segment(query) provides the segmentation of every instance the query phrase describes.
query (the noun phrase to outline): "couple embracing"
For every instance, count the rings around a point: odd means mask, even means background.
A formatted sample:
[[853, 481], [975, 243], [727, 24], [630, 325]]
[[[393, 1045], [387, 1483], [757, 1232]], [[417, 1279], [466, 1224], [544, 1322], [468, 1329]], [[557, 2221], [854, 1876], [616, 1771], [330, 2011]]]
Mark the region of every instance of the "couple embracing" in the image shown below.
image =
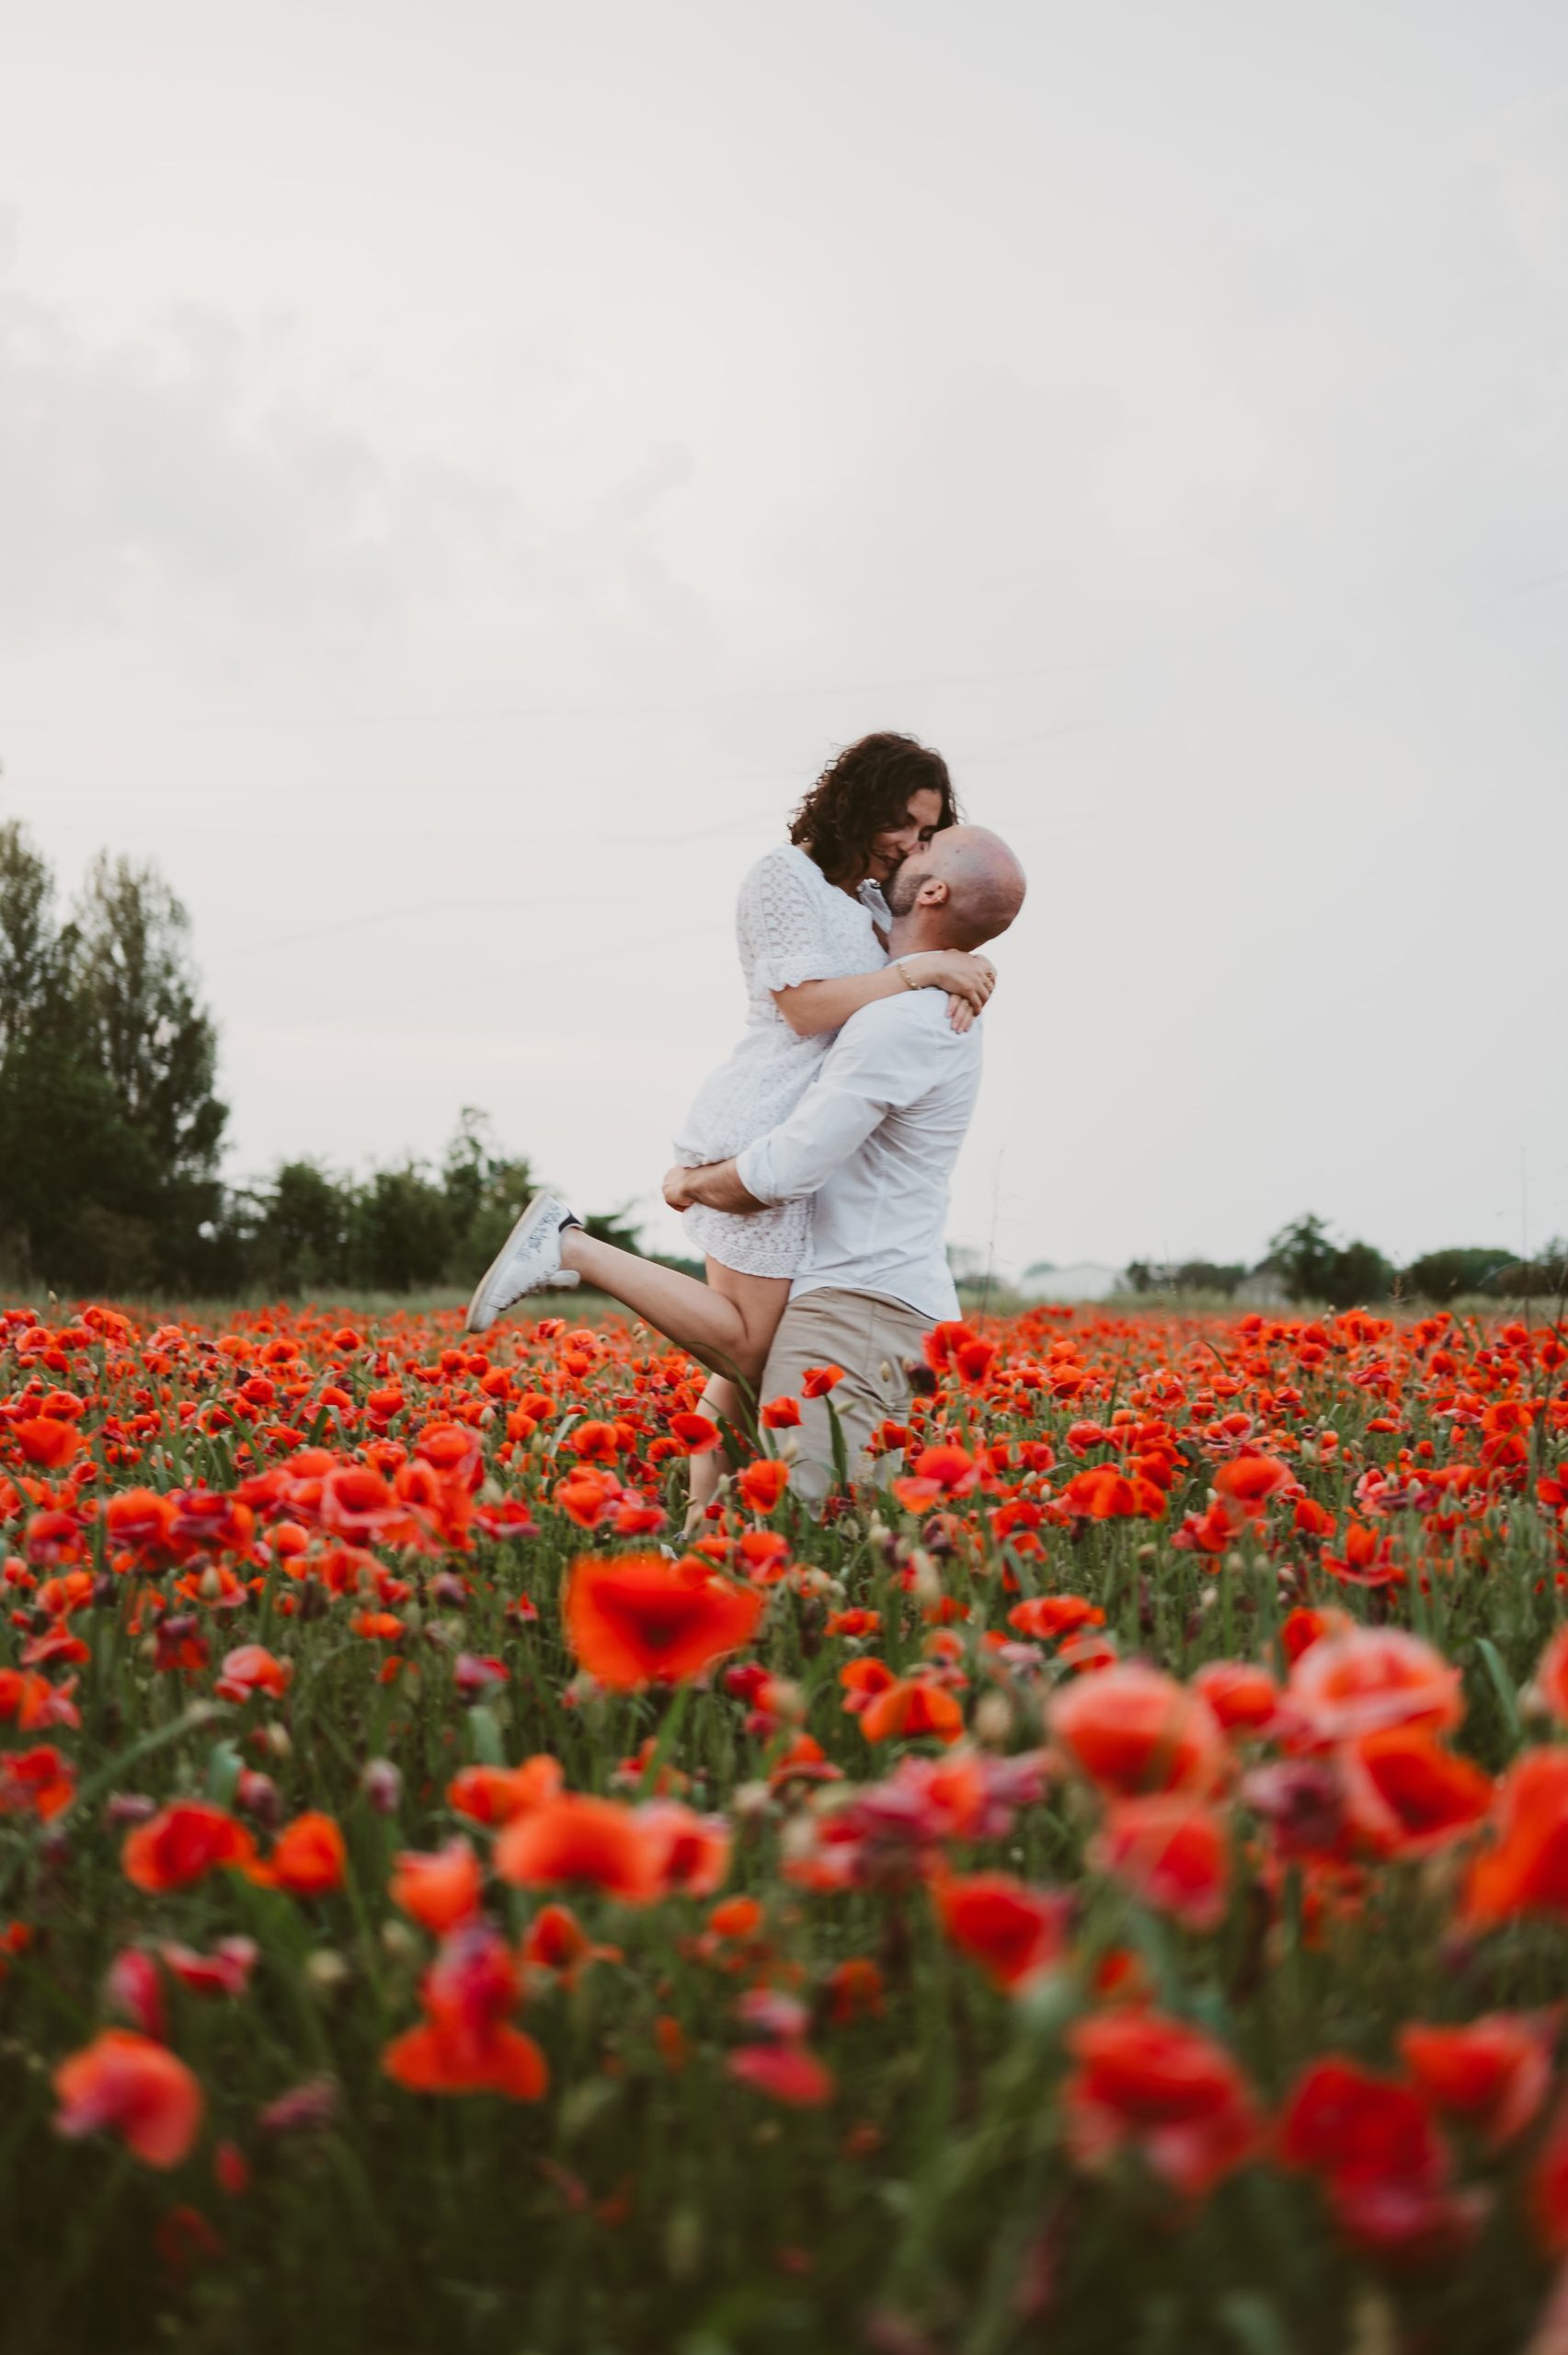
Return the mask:
[[[706, 1283], [589, 1236], [561, 1198], [536, 1194], [475, 1291], [466, 1321], [478, 1333], [525, 1294], [584, 1282], [621, 1302], [711, 1369], [703, 1408], [716, 1422], [741, 1425], [757, 1396], [799, 1395], [806, 1367], [831, 1362], [844, 1371], [832, 1400], [853, 1465], [879, 1421], [901, 1419], [924, 1333], [958, 1312], [944, 1244], [949, 1180], [979, 1091], [982, 1014], [996, 975], [979, 950], [1010, 925], [1025, 895], [1023, 867], [997, 835], [960, 821], [945, 762], [908, 736], [876, 732], [842, 751], [797, 808], [787, 844], [767, 852], [742, 881], [737, 935], [748, 994], [748, 1024], [738, 1049], [704, 1086], [683, 1124], [663, 1192], [705, 1253]], [[804, 1401], [793, 1489], [818, 1511], [832, 1479], [831, 1424], [823, 1400]], [[715, 1455], [692, 1458], [692, 1518], [711, 1501], [720, 1473]]]

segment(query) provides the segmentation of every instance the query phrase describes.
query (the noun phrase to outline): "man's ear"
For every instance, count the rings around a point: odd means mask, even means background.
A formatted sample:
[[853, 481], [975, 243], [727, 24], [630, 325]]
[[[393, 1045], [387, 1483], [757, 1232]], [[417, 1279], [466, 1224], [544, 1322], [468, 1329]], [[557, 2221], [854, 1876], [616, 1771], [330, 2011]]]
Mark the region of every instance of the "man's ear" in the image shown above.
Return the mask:
[[941, 906], [950, 898], [950, 887], [946, 879], [934, 876], [929, 876], [922, 880], [918, 893], [917, 903], [928, 907]]

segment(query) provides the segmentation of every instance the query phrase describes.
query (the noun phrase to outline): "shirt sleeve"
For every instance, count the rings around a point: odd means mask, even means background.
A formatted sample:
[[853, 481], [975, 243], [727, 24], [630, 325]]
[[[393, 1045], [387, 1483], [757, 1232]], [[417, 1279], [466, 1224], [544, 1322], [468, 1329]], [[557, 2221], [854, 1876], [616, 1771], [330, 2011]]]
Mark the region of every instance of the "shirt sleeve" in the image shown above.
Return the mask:
[[737, 917], [743, 945], [749, 947], [752, 971], [769, 992], [834, 974], [838, 962], [827, 933], [821, 895], [797, 853], [781, 847], [765, 855], [748, 874], [741, 887]]
[[[818, 1075], [792, 1113], [737, 1156], [735, 1170], [749, 1192], [762, 1204], [812, 1196], [831, 1172], [858, 1149], [889, 1112], [912, 1103], [934, 1083], [946, 1058], [941, 1040], [956, 1038], [944, 1017], [938, 1037], [920, 1009], [900, 999], [876, 1001], [850, 1018], [825, 1057]], [[946, 1001], [937, 993], [929, 993], [944, 1016]]]

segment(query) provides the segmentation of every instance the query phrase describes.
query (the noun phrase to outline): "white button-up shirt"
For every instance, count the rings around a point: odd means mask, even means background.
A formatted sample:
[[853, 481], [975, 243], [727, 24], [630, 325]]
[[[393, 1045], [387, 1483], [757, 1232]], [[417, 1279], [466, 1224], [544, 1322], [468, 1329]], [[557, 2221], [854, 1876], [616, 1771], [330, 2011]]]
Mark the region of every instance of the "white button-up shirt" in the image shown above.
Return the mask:
[[925, 989], [874, 1001], [846, 1021], [794, 1113], [736, 1156], [737, 1173], [749, 1192], [762, 1203], [814, 1196], [811, 1249], [790, 1296], [827, 1288], [874, 1293], [898, 1302], [935, 1322], [957, 1316], [958, 1304], [944, 1246], [949, 1181], [976, 1101], [982, 1058], [979, 1023], [959, 1035], [950, 1025], [946, 994]]

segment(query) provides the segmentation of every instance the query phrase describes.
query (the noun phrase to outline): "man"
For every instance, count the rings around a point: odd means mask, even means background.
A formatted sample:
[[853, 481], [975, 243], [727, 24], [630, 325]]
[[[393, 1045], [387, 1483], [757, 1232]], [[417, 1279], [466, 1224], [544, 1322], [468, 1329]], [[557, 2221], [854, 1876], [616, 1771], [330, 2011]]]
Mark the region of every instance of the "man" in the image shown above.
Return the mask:
[[[907, 1361], [919, 1359], [924, 1334], [959, 1311], [944, 1245], [949, 1181], [979, 1092], [983, 1023], [956, 1034], [939, 992], [914, 991], [866, 1005], [844, 1025], [796, 1111], [733, 1160], [702, 1168], [671, 1170], [665, 1197], [678, 1210], [693, 1201], [738, 1212], [803, 1196], [813, 1198], [811, 1248], [771, 1346], [761, 1395], [798, 1396], [807, 1367], [836, 1363], [844, 1376], [827, 1399], [804, 1399], [793, 1487], [818, 1510], [833, 1477], [832, 1420], [837, 1419], [850, 1466], [857, 1469], [869, 1436], [884, 1419], [900, 1419], [910, 1395]], [[978, 948], [1012, 923], [1024, 894], [1024, 872], [1005, 844], [981, 828], [947, 829], [907, 860], [888, 885], [893, 956], [930, 948]]]
[[[795, 1281], [766, 1363], [761, 1396], [797, 1395], [805, 1366], [833, 1361], [845, 1371], [831, 1398], [853, 1466], [879, 1420], [899, 1415], [910, 1396], [905, 1360], [918, 1356], [924, 1333], [958, 1311], [943, 1243], [949, 1182], [979, 1090], [982, 1025], [955, 1033], [941, 992], [915, 990], [866, 1005], [844, 1025], [795, 1111], [732, 1161], [668, 1173], [665, 1198], [678, 1210], [696, 1201], [742, 1213], [784, 1199], [813, 1197], [812, 1251]], [[574, 1278], [610, 1293], [721, 1372], [743, 1340], [734, 1305], [696, 1281], [587, 1236], [564, 1202], [544, 1194], [532, 1201], [470, 1304], [469, 1327], [482, 1331], [518, 1297]], [[984, 828], [947, 828], [906, 860], [887, 887], [891, 954], [981, 947], [1011, 925], [1025, 895], [1024, 870], [1005, 844]], [[823, 1401], [806, 1401], [793, 1486], [816, 1509], [832, 1478], [831, 1421]]]

